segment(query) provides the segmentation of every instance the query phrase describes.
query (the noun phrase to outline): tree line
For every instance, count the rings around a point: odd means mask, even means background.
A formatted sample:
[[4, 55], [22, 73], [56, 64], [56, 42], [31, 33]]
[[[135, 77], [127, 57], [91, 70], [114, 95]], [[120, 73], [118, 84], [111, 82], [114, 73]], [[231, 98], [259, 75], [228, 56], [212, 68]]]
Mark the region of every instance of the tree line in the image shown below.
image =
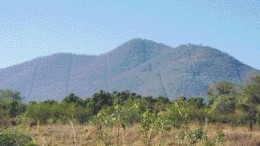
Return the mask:
[[166, 97], [158, 96], [160, 97], [144, 96], [128, 91], [124, 91], [120, 92], [116, 91], [110, 93], [102, 90], [92, 95], [92, 97], [84, 99], [79, 97], [73, 93], [65, 97], [62, 101], [48, 100], [40, 102], [31, 101], [27, 103], [24, 103], [19, 92], [10, 90], [0, 90], [0, 125], [3, 127], [13, 125], [17, 125], [25, 121], [32, 126], [39, 124], [63, 124], [68, 123], [71, 121], [81, 124], [90, 123], [100, 128], [105, 125], [109, 126], [113, 126], [117, 125], [120, 129], [136, 123], [141, 124], [142, 130], [146, 134], [145, 137], [149, 140], [149, 134], [147, 133], [153, 124], [156, 127], [162, 127], [162, 133], [171, 127], [179, 127], [184, 124], [191, 122], [196, 122], [201, 124], [212, 123], [222, 123], [236, 125], [248, 125], [250, 130], [253, 130], [253, 125], [260, 125], [260, 74], [255, 74], [250, 77], [248, 83], [241, 85], [236, 84], [226, 81], [219, 82], [210, 87], [207, 94], [207, 101], [200, 97], [186, 97], [182, 96], [175, 99], [170, 99]]

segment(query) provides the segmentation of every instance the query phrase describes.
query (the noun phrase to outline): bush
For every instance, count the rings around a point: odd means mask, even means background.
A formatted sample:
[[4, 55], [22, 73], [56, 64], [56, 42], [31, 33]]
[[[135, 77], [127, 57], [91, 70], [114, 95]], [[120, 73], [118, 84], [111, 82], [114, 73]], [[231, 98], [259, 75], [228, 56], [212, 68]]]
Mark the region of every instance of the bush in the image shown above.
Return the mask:
[[49, 104], [32, 104], [31, 106], [30, 104], [27, 110], [27, 116], [32, 119], [36, 121], [38, 121], [42, 124], [47, 124], [48, 121], [51, 117], [52, 116], [51, 109], [52, 106]]
[[30, 136], [28, 136], [16, 131], [17, 132], [4, 131], [6, 132], [0, 133], [0, 145], [3, 146], [24, 146], [29, 144], [31, 145], [33, 144], [32, 139]]

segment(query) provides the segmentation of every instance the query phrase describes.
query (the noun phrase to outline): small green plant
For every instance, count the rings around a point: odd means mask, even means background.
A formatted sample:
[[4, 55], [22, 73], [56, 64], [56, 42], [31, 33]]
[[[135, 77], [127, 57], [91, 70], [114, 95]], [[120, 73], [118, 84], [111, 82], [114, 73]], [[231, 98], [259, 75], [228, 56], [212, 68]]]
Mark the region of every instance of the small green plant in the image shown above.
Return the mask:
[[204, 145], [207, 146], [212, 146], [219, 145], [221, 146], [225, 145], [225, 135], [222, 130], [218, 130], [220, 131], [217, 131], [217, 137], [216, 135], [215, 139], [209, 139], [206, 133], [204, 135]]
[[32, 141], [31, 141], [24, 146], [39, 146], [36, 144]]
[[198, 140], [202, 140], [204, 137], [204, 133], [202, 129], [203, 128], [200, 128], [193, 131], [191, 130], [183, 131], [181, 130], [178, 134], [176, 138], [178, 142], [179, 145], [195, 145], [200, 141]]
[[154, 128], [155, 130], [155, 125], [154, 123], [156, 119], [156, 115], [155, 114], [150, 112], [151, 111], [147, 111], [143, 113], [141, 123], [141, 131], [143, 135], [144, 139], [145, 146], [146, 144], [147, 146], [151, 145], [151, 136], [153, 132]]
[[202, 140], [204, 134], [202, 129], [200, 128], [198, 129], [197, 129], [194, 131], [189, 131], [187, 132], [187, 136], [189, 144], [195, 145], [198, 141], [198, 140]]
[[[99, 140], [103, 142], [103, 144], [108, 145], [114, 144], [118, 146], [123, 144], [124, 142], [122, 131], [126, 130], [127, 126], [128, 125], [132, 123], [130, 121], [129, 123], [130, 117], [133, 117], [133, 113], [138, 113], [138, 107], [139, 109], [138, 103], [139, 102], [135, 101], [128, 100], [122, 105], [117, 102], [115, 102], [113, 107], [111, 108], [102, 108], [99, 112], [94, 118], [91, 123], [95, 126], [96, 130], [96, 135]], [[111, 131], [114, 131], [112, 130], [116, 130], [115, 140], [113, 137], [113, 135], [111, 135]], [[116, 100], [119, 97], [115, 97]]]
[[173, 127], [173, 126], [170, 120], [167, 119], [167, 118], [160, 114], [158, 114], [154, 122], [155, 122], [155, 131], [156, 129], [157, 133], [158, 131], [160, 136], [158, 145], [160, 146], [163, 142], [163, 138], [167, 135], [166, 134], [170, 132]]
[[91, 123], [93, 124], [96, 130], [95, 132], [97, 137], [97, 140], [99, 140], [105, 145], [111, 145], [112, 143], [112, 139], [111, 132], [112, 128], [116, 121], [116, 119], [111, 117], [108, 113], [103, 110], [101, 110], [94, 119], [93, 119]]
[[179, 144], [183, 144], [186, 136], [186, 133], [184, 131], [180, 131], [177, 136], [178, 141], [179, 139]]
[[223, 145], [225, 141], [225, 135], [222, 130], [218, 130], [220, 131], [217, 131], [217, 134], [216, 143]]
[[172, 129], [172, 125], [170, 121], [162, 115], [153, 113], [150, 111], [145, 111], [142, 116], [141, 125], [141, 131], [143, 135], [144, 138], [144, 142], [147, 146], [151, 145], [151, 135], [155, 132], [159, 132], [160, 136], [159, 143], [160, 146], [162, 142], [162, 138]]
[[215, 142], [211, 140], [206, 136], [208, 135], [205, 135], [204, 138], [204, 144], [203, 142], [204, 146], [214, 146], [215, 144]]

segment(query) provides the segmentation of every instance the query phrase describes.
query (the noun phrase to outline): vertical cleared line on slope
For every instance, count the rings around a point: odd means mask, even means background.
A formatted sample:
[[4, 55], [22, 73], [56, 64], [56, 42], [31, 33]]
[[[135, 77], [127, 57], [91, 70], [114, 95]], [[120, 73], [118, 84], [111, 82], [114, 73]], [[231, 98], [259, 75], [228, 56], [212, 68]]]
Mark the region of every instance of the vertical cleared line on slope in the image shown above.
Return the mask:
[[65, 90], [65, 93], [68, 93], [69, 91], [69, 89], [71, 77], [72, 68], [74, 60], [74, 55], [72, 55], [70, 61], [70, 65], [69, 63], [67, 78]]
[[[146, 62], [148, 59], [147, 55], [148, 57], [147, 52], [145, 45], [144, 41], [143, 43], [142, 41], [142, 46], [144, 54], [143, 55], [143, 62], [142, 63]], [[149, 60], [148, 63], [148, 70], [146, 70], [152, 72], [152, 66]], [[150, 58], [149, 57], [149, 59], [150, 59]]]
[[[168, 95], [166, 91], [166, 88], [165, 87], [160, 73], [155, 73], [155, 76], [158, 76], [160, 82], [161, 88], [162, 92], [161, 90], [162, 96], [168, 97]], [[144, 42], [142, 42], [142, 47], [144, 52], [143, 57], [143, 62], [147, 61], [147, 59], [148, 57], [146, 48]], [[153, 68], [152, 70], [152, 66], [150, 62], [148, 62], [148, 68], [149, 66], [148, 71], [150, 71], [152, 74]]]
[[32, 82], [29, 90], [28, 97], [30, 100], [32, 97], [31, 98], [33, 91], [35, 85], [36, 79], [37, 74], [40, 62], [41, 62], [41, 58], [40, 57], [36, 64], [33, 72], [32, 78]]
[[143, 64], [147, 59], [147, 54], [145, 44], [142, 40], [142, 44], [143, 54], [143, 61], [142, 59], [143, 63], [142, 61]]
[[166, 88], [165, 87], [160, 73], [155, 74], [157, 75], [161, 84], [162, 89], [161, 94], [162, 92], [162, 96], [168, 97], [168, 95], [166, 91]]
[[105, 90], [108, 90], [108, 83], [107, 78], [108, 80], [108, 73], [107, 60], [107, 52], [105, 55]]
[[235, 67], [236, 65], [236, 70], [239, 81], [241, 84], [243, 82], [241, 77], [240, 72], [239, 66], [236, 62]]

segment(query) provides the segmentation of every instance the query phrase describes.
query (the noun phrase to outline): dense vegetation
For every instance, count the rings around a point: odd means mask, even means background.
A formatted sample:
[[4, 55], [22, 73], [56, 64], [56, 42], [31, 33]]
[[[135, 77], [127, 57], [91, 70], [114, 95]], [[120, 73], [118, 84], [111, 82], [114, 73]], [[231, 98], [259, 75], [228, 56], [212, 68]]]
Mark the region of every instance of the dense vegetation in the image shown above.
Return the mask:
[[[221, 123], [233, 125], [247, 125], [250, 130], [254, 130], [254, 125], [260, 125], [260, 75], [254, 74], [245, 85], [237, 85], [226, 81], [220, 82], [209, 88], [208, 95], [208, 100], [206, 103], [202, 97], [179, 97], [175, 100], [171, 100], [166, 97], [145, 97], [126, 91], [109, 93], [102, 90], [95, 94], [90, 98], [83, 99], [72, 93], [59, 102], [52, 100], [48, 100], [41, 102], [32, 101], [28, 103], [23, 103], [19, 92], [8, 90], [0, 90], [0, 124], [2, 129], [6, 129], [12, 125], [14, 126], [26, 123], [31, 126], [51, 124], [69, 124], [73, 126], [73, 124], [88, 124], [93, 125], [96, 129], [96, 133], [101, 141], [106, 145], [111, 145], [111, 138], [109, 138], [109, 131], [112, 127], [116, 129], [116, 134], [114, 144], [119, 145], [121, 141], [120, 132], [135, 124], [139, 124], [141, 133], [144, 140], [144, 144], [151, 145], [151, 136], [153, 131], [157, 131], [162, 137], [173, 128], [182, 128], [189, 123], [196, 123], [203, 125], [210, 123]], [[181, 131], [178, 135], [181, 144], [186, 139], [189, 144], [195, 144], [202, 139], [209, 145], [214, 142], [207, 141], [207, 135], [199, 128], [192, 131]], [[224, 135], [220, 130], [216, 141], [223, 142]], [[0, 135], [10, 136], [4, 130]], [[27, 142], [32, 139], [26, 138]], [[2, 141], [0, 140], [0, 146]]]

